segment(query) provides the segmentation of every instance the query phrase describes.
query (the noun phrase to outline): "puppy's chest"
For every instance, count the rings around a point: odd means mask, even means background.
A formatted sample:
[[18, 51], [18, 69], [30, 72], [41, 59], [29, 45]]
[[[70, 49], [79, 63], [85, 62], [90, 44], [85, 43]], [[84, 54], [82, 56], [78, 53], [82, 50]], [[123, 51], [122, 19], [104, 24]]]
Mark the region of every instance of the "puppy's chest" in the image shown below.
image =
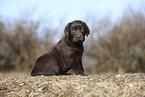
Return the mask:
[[75, 48], [65, 47], [66, 48], [61, 48], [60, 52], [59, 50], [60, 54], [58, 55], [60, 55], [59, 59], [60, 57], [60, 61], [62, 61], [62, 63], [66, 64], [66, 65], [70, 63], [71, 63], [76, 60], [80, 60], [82, 56], [83, 53], [84, 52], [79, 49]]
[[64, 52], [65, 57], [70, 57], [68, 58], [73, 57], [77, 57], [75, 58], [82, 56], [83, 52], [80, 50], [74, 49], [69, 50]]
[[84, 53], [79, 50], [74, 50], [72, 55], [73, 55], [77, 57], [83, 56], [81, 55]]

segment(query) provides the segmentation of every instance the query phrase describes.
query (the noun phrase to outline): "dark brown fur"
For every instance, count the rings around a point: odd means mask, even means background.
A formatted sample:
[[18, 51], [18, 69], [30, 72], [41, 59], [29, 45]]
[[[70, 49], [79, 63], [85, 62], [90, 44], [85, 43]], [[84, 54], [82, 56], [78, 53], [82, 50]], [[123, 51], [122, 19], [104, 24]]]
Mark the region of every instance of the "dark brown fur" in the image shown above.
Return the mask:
[[61, 40], [51, 49], [38, 58], [35, 63], [31, 73], [32, 76], [41, 75], [60, 75], [67, 74], [67, 73], [71, 68], [77, 75], [79, 74], [84, 75], [84, 70], [82, 64], [82, 55], [84, 51], [83, 44], [83, 43], [85, 40], [85, 36], [88, 36], [90, 31], [87, 25], [83, 22], [79, 20], [75, 20], [70, 23], [69, 22], [65, 28], [64, 32], [65, 34]]

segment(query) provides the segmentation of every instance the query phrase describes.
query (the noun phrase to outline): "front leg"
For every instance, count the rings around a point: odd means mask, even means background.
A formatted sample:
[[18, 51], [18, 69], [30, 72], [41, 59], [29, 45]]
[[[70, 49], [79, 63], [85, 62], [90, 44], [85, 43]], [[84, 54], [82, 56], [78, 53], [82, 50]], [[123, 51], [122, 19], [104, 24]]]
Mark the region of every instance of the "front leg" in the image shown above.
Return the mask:
[[81, 59], [73, 58], [71, 59], [73, 59], [70, 65], [71, 65], [71, 67], [77, 76], [78, 75], [81, 74], [79, 75], [84, 75], [84, 69], [83, 68]]

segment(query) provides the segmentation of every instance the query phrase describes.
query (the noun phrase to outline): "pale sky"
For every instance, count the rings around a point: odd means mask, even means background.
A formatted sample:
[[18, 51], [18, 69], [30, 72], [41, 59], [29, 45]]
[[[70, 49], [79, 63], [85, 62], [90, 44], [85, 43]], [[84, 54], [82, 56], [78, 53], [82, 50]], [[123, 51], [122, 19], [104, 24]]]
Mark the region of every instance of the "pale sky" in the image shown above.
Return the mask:
[[[0, 0], [0, 16], [2, 16], [8, 18], [13, 18], [19, 16], [21, 12], [24, 12], [24, 10], [32, 10], [33, 17], [36, 18], [40, 17], [43, 18], [52, 18], [55, 22], [61, 18], [65, 19], [66, 22], [69, 22], [76, 19], [80, 19], [84, 20], [85, 19], [87, 15], [95, 15], [99, 17], [102, 17], [106, 15], [106, 14], [110, 14], [108, 15], [112, 17], [111, 18], [115, 19], [122, 15], [123, 11], [128, 7], [126, 6], [130, 6], [134, 9], [141, 9], [141, 7], [145, 6], [145, 0]], [[33, 10], [34, 9], [36, 10]]]

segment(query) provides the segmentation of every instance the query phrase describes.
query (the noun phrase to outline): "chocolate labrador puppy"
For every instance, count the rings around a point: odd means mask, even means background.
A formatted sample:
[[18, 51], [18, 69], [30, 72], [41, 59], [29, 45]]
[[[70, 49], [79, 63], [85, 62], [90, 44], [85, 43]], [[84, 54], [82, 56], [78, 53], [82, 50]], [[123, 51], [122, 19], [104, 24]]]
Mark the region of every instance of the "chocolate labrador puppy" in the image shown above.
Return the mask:
[[63, 37], [53, 48], [49, 50], [37, 59], [31, 73], [32, 76], [43, 75], [63, 75], [67, 74], [67, 73], [71, 68], [75, 73], [76, 75], [81, 74], [79, 75], [84, 75], [84, 70], [82, 64], [82, 55], [84, 51], [83, 43], [85, 40], [85, 36], [88, 36], [90, 32], [89, 28], [88, 27], [85, 23], [85, 22], [79, 20], [75, 20], [67, 24], [64, 31], [65, 35]]

